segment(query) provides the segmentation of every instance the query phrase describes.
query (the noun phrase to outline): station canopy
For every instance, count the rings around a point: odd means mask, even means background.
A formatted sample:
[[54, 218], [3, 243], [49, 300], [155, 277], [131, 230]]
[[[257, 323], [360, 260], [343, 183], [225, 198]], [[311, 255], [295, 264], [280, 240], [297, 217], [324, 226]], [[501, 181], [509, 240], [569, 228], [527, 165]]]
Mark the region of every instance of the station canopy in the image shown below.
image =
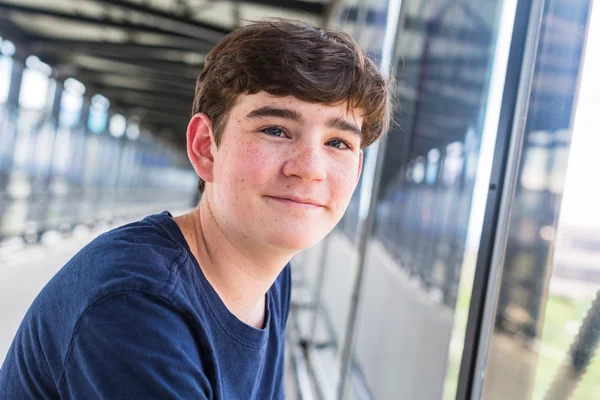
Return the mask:
[[242, 1], [188, 0], [0, 0], [0, 35], [13, 41], [23, 56], [34, 55], [53, 67], [54, 77], [60, 80], [72, 77], [84, 83], [89, 94], [99, 93], [110, 100], [112, 108], [140, 118], [143, 124], [154, 132], [180, 144], [185, 143], [185, 129], [190, 116], [195, 81], [203, 66], [205, 56], [224, 35], [240, 26], [268, 17], [294, 18], [320, 25], [324, 24], [331, 5], [329, 0], [248, 0]]

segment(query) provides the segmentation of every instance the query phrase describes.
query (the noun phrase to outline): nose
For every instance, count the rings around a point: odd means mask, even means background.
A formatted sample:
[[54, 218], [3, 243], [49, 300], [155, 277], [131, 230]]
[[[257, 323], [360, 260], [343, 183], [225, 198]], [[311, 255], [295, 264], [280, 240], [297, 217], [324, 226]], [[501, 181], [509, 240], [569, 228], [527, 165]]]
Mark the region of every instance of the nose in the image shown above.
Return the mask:
[[283, 165], [283, 174], [290, 177], [294, 176], [306, 181], [324, 180], [327, 177], [326, 172], [324, 155], [319, 147], [314, 145], [306, 145], [294, 152], [293, 152]]

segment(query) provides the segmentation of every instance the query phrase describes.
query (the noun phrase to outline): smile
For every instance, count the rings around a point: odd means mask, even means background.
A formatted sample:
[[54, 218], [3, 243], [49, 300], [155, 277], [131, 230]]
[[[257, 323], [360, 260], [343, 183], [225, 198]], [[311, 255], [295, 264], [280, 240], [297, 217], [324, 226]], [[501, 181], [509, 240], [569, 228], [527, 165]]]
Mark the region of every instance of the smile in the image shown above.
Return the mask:
[[264, 196], [269, 199], [288, 206], [303, 207], [303, 208], [314, 209], [323, 208], [324, 206], [315, 201], [306, 199], [299, 199], [284, 197], [268, 196]]

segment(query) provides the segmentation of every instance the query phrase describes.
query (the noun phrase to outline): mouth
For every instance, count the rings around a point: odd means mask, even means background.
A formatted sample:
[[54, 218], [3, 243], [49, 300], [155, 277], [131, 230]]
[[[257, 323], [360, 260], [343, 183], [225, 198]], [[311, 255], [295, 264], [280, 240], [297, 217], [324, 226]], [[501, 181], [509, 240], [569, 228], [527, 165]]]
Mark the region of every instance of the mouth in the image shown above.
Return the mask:
[[277, 202], [291, 206], [297, 206], [307, 208], [322, 208], [325, 206], [314, 200], [290, 197], [270, 196], [264, 196]]

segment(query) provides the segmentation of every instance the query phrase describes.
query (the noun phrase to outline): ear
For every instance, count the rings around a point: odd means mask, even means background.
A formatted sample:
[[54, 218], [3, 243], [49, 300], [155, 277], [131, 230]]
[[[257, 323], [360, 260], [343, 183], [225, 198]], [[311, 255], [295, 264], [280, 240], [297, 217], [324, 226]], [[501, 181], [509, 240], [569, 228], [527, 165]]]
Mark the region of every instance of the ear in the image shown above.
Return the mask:
[[355, 185], [357, 185], [360, 178], [361, 172], [362, 172], [363, 164], [364, 153], [362, 149], [360, 151], [359, 158], [359, 162], [356, 179]]
[[212, 153], [214, 140], [212, 129], [212, 123], [210, 119], [206, 114], [199, 113], [192, 116], [187, 129], [187, 150], [188, 156], [193, 167], [198, 176], [206, 182], [213, 182], [213, 172], [214, 158]]

